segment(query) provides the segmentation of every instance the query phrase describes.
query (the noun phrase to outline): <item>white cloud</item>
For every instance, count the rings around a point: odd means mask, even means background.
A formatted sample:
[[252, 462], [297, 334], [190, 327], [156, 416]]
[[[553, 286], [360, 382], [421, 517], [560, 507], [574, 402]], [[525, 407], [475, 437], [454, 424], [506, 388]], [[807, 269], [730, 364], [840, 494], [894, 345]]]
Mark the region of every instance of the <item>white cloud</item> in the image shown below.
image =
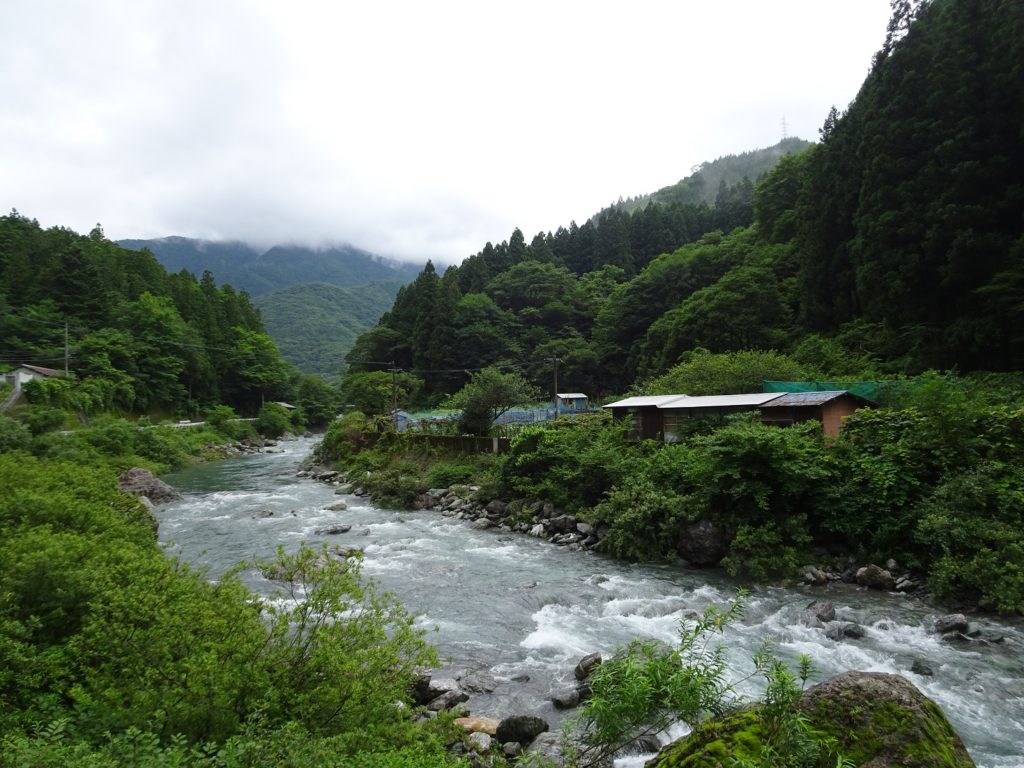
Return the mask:
[[22, 0], [0, 28], [0, 82], [7, 102], [0, 118], [0, 204], [51, 224], [86, 230], [101, 220], [109, 237], [184, 235], [292, 242], [348, 241], [372, 251], [412, 259], [457, 260], [519, 227], [528, 235], [583, 219], [613, 200], [674, 183], [699, 162], [777, 142], [785, 115], [789, 134], [813, 139], [831, 103], [843, 107], [853, 98], [884, 35], [887, 0], [845, 3], [817, 0], [707, 2], [521, 2], [511, 5], [474, 2], [205, 2]]

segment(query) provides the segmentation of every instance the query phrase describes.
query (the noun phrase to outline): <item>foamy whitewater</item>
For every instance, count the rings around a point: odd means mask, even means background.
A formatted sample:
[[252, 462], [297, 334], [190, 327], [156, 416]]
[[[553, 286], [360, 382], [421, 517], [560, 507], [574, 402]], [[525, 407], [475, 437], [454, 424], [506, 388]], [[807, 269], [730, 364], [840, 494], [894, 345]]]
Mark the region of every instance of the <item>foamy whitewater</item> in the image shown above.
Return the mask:
[[[411, 512], [382, 509], [363, 498], [336, 495], [332, 487], [294, 476], [314, 443], [303, 440], [282, 444], [280, 451], [193, 467], [164, 478], [184, 494], [185, 500], [157, 508], [161, 539], [170, 553], [208, 568], [211, 579], [243, 559], [272, 559], [279, 545], [294, 551], [301, 542], [361, 548], [364, 552], [364, 572], [400, 598], [450, 663], [443, 676], [467, 672], [485, 673], [497, 681], [493, 693], [474, 694], [468, 703], [474, 714], [496, 717], [517, 713], [537, 714], [555, 726], [565, 715], [550, 704], [551, 694], [571, 685], [573, 668], [581, 656], [597, 650], [606, 655], [637, 637], [673, 642], [680, 622], [712, 605], [726, 606], [735, 595], [739, 584], [718, 573], [658, 565], [625, 564], [591, 553], [575, 553], [523, 535], [479, 530], [434, 512]], [[766, 638], [772, 640], [779, 656], [810, 655], [816, 668], [815, 682], [848, 669], [902, 674], [942, 707], [981, 768], [1022, 768], [1024, 764], [1024, 622], [984, 617], [985, 627], [1006, 637], [1003, 643], [988, 646], [944, 643], [931, 629], [934, 619], [945, 611], [906, 597], [844, 587], [827, 589], [767, 587], [751, 590], [743, 618], [727, 629], [722, 641], [738, 680], [752, 671], [751, 657]], [[866, 630], [864, 639], [837, 642], [799, 622], [802, 611], [816, 598], [833, 601], [840, 619], [858, 622]], [[270, 595], [275, 587], [252, 568], [243, 574], [252, 589]], [[314, 530], [337, 522], [353, 525], [348, 534], [316, 536]], [[921, 676], [909, 671], [915, 658], [928, 662], [935, 675]], [[619, 768], [643, 766], [643, 756], [620, 759]], [[349, 510], [330, 512], [324, 508], [340, 499], [348, 502]], [[756, 679], [739, 686], [750, 696], [759, 694]], [[665, 739], [686, 733], [682, 725]]]

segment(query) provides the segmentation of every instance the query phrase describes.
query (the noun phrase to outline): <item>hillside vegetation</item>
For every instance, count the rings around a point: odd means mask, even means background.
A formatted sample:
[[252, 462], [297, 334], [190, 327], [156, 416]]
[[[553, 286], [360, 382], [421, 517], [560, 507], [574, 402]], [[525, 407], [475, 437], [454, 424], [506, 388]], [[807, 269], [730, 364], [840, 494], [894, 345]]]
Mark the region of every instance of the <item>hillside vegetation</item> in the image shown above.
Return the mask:
[[342, 287], [325, 283], [304, 283], [255, 297], [252, 302], [260, 311], [266, 331], [276, 342], [284, 359], [304, 372], [318, 374], [337, 374], [343, 364], [344, 359], [359, 335], [372, 328], [393, 301], [402, 283], [394, 281]]
[[719, 190], [715, 204], [653, 201], [631, 213], [610, 208], [588, 223], [526, 238], [519, 230], [438, 276], [430, 265], [402, 292], [376, 328], [359, 338], [348, 360], [355, 371], [373, 361], [397, 360], [400, 368], [422, 372], [427, 399], [460, 388], [466, 375], [437, 372], [499, 364], [521, 367], [537, 385], [548, 386], [554, 357], [560, 358], [564, 386], [596, 395], [625, 391], [640, 378], [662, 375], [690, 350], [773, 349], [790, 352], [824, 374], [914, 374], [929, 369], [1012, 371], [1024, 367], [1024, 226], [1024, 149], [1019, 136], [1024, 119], [1024, 17], [1010, 0], [936, 0], [930, 4], [899, 4], [890, 34], [853, 104], [826, 116], [819, 145], [786, 157], [753, 189], [749, 181]]

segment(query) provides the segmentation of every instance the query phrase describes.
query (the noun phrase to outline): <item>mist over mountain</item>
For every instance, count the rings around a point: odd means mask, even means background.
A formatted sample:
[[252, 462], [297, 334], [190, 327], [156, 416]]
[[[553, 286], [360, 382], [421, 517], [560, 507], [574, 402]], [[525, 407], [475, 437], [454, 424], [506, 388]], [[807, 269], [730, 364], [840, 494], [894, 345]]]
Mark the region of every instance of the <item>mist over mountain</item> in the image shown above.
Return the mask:
[[334, 245], [321, 248], [293, 245], [279, 245], [263, 250], [239, 241], [208, 241], [183, 237], [172, 236], [156, 239], [119, 240], [119, 245], [134, 250], [148, 249], [170, 273], [185, 269], [197, 275], [209, 270], [219, 284], [228, 283], [238, 290], [244, 290], [254, 297], [299, 284], [318, 282], [345, 287], [378, 281], [409, 281], [420, 271], [421, 265], [388, 259], [348, 245]]

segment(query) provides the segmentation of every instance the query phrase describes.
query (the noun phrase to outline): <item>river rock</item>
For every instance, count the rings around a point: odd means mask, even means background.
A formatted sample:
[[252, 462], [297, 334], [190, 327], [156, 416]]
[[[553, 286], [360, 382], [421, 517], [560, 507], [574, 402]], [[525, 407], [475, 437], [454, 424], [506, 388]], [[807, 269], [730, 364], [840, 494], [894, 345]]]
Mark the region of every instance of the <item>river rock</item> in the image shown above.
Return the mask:
[[477, 732], [484, 733], [491, 736], [495, 735], [500, 721], [494, 718], [480, 717], [468, 717], [458, 718], [453, 722], [468, 732]]
[[502, 719], [496, 731], [495, 736], [501, 743], [512, 742], [517, 742], [525, 746], [530, 744], [540, 734], [549, 729], [549, 724], [541, 718], [530, 715], [513, 715]]
[[856, 575], [856, 581], [859, 585], [874, 589], [889, 591], [895, 590], [896, 583], [894, 578], [889, 571], [882, 568], [874, 564], [870, 564], [857, 570]]
[[543, 523], [538, 523], [529, 529], [529, 536], [539, 537], [543, 537], [545, 533], [545, 529]]
[[806, 565], [801, 572], [801, 576], [803, 583], [814, 586], [824, 586], [828, 581], [828, 576], [824, 571], [812, 565]]
[[269, 510], [259, 510], [252, 515], [252, 519], [263, 519], [268, 518], [273, 516], [273, 511]]
[[522, 745], [517, 742], [508, 742], [502, 745], [502, 754], [508, 759], [515, 759], [523, 754], [523, 750]]
[[491, 748], [492, 738], [489, 734], [477, 731], [472, 733], [465, 741], [471, 751], [480, 754], [489, 752]]
[[468, 700], [470, 695], [460, 690], [449, 690], [429, 702], [426, 708], [430, 711], [437, 711], [453, 709], [459, 704]]
[[571, 515], [559, 515], [548, 520], [547, 527], [551, 530], [560, 533], [572, 533], [576, 532], [577, 519]]
[[853, 622], [843, 621], [832, 621], [826, 626], [825, 634], [828, 638], [838, 642], [844, 639], [859, 639], [863, 637], [865, 633], [863, 628], [859, 625]]
[[711, 521], [704, 519], [685, 527], [682, 534], [676, 544], [676, 548], [680, 556], [693, 565], [700, 566], [710, 566], [717, 565], [726, 554], [730, 541], [730, 537], [726, 531]]
[[347, 524], [339, 524], [314, 529], [314, 535], [333, 535], [344, 534], [351, 530], [352, 526]]
[[482, 517], [474, 521], [471, 525], [472, 529], [483, 530], [488, 529], [494, 526], [494, 522], [486, 517]]
[[969, 623], [965, 615], [961, 613], [956, 613], [943, 616], [936, 619], [934, 627], [936, 632], [940, 634], [946, 634], [952, 632], [957, 632], [966, 633], [969, 627]]
[[488, 693], [492, 692], [496, 689], [498, 684], [496, 679], [488, 673], [482, 670], [476, 670], [457, 677], [458, 684], [461, 689], [471, 693]]
[[122, 492], [137, 496], [145, 496], [155, 504], [160, 504], [182, 499], [181, 494], [168, 484], [156, 477], [148, 470], [136, 467], [124, 471], [118, 478], [118, 487]]
[[934, 673], [932, 667], [925, 661], [921, 659], [914, 659], [911, 666], [911, 672], [923, 676], [933, 676]]
[[325, 509], [328, 511], [344, 511], [348, 509], [348, 504], [344, 501], [338, 501], [328, 505]]
[[939, 707], [902, 676], [869, 672], [846, 672], [810, 688], [801, 698], [800, 707], [809, 717], [812, 725], [837, 739], [840, 752], [855, 765], [968, 768], [975, 766], [961, 740]]
[[825, 601], [814, 601], [808, 605], [801, 617], [801, 623], [808, 627], [819, 628], [823, 626], [827, 623], [835, 620], [836, 614], [835, 607], [831, 602]]
[[574, 675], [577, 680], [581, 681], [585, 681], [602, 662], [602, 657], [600, 653], [595, 652], [582, 657], [574, 669]]
[[556, 693], [551, 697], [551, 701], [556, 709], [570, 709], [579, 706], [581, 699], [580, 690], [577, 688], [569, 688]]
[[508, 505], [503, 501], [495, 499], [491, 501], [487, 504], [485, 509], [487, 514], [494, 517], [500, 517], [504, 516]]
[[[839, 750], [852, 765], [879, 768], [902, 766], [920, 768], [973, 768], [974, 764], [960, 739], [938, 706], [903, 677], [881, 673], [846, 672], [806, 690], [797, 705], [807, 717], [810, 726], [836, 739]], [[663, 749], [645, 768], [672, 768], [683, 765], [693, 768], [713, 768], [721, 764], [721, 754], [753, 761], [760, 757], [762, 727], [756, 705], [733, 711]]]
[[555, 768], [565, 768], [569, 764], [562, 753], [562, 737], [556, 733], [541, 733], [536, 737], [525, 751], [525, 755], [537, 755], [542, 761], [542, 765], [549, 765]]

